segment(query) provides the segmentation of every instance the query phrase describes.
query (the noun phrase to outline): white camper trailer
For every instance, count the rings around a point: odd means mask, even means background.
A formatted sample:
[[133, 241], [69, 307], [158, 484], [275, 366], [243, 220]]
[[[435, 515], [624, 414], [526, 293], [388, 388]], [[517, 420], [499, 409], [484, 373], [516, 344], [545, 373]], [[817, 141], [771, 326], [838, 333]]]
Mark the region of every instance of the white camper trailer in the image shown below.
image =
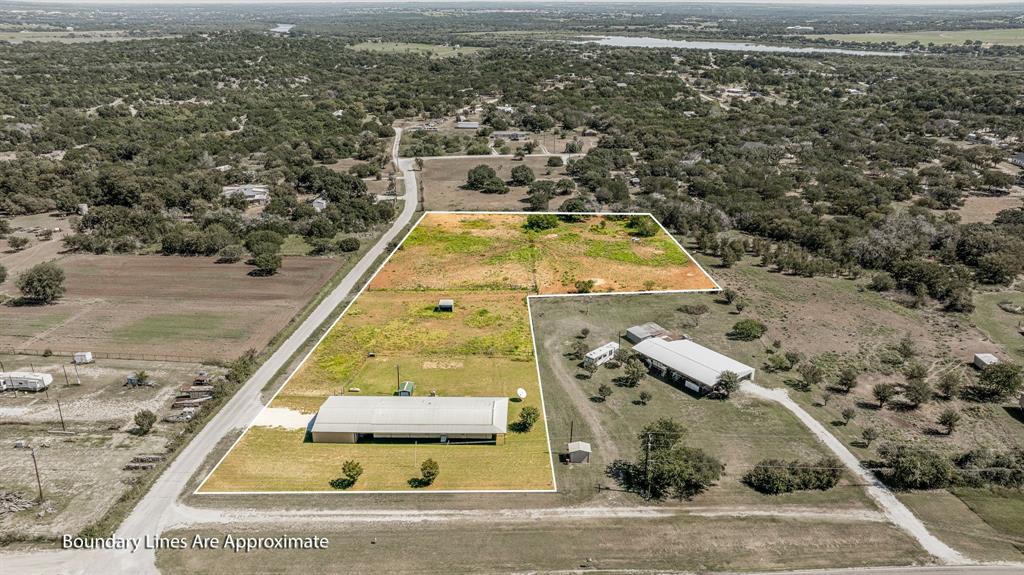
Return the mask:
[[93, 363], [94, 360], [92, 352], [76, 352], [73, 356], [73, 363], [78, 364], [86, 364]]
[[29, 372], [0, 372], [0, 387], [6, 390], [25, 391], [32, 391], [34, 392], [46, 390], [53, 382], [53, 378], [50, 374]]

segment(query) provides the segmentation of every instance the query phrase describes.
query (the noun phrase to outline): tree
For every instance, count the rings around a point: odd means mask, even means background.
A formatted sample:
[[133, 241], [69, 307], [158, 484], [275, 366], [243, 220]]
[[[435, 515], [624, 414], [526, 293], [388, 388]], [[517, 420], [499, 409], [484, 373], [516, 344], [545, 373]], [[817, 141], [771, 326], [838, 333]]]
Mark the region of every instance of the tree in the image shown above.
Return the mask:
[[901, 444], [885, 444], [879, 450], [879, 454], [886, 471], [883, 476], [887, 484], [899, 489], [935, 489], [947, 486], [953, 479], [953, 465], [944, 456], [921, 446]]
[[848, 366], [841, 371], [836, 385], [845, 392], [843, 393], [848, 393], [856, 387], [859, 373], [855, 368]]
[[421, 476], [417, 478], [414, 478], [409, 481], [410, 485], [414, 487], [426, 487], [432, 484], [439, 474], [439, 464], [430, 457], [422, 462], [420, 469]]
[[637, 436], [637, 437], [643, 447], [649, 440], [651, 445], [651, 449], [667, 449], [672, 447], [679, 443], [685, 435], [685, 428], [677, 421], [671, 418], [659, 418], [659, 419], [646, 425]]
[[878, 383], [872, 389], [872, 393], [879, 405], [879, 409], [884, 408], [885, 404], [898, 394], [894, 385], [887, 383]]
[[647, 369], [641, 360], [634, 356], [627, 359], [624, 365], [624, 381], [628, 387], [634, 387], [639, 384], [639, 383], [647, 372]]
[[908, 401], [916, 407], [921, 405], [930, 401], [933, 393], [930, 384], [924, 379], [915, 379], [910, 380], [906, 385], [903, 392]]
[[583, 360], [586, 354], [589, 350], [587, 345], [581, 340], [574, 340], [571, 346], [570, 356], [574, 359], [579, 360]]
[[824, 374], [821, 368], [812, 362], [806, 362], [799, 365], [798, 370], [807, 388], [819, 386], [824, 378]]
[[357, 251], [360, 247], [360, 242], [358, 238], [352, 236], [343, 238], [338, 241], [338, 247], [339, 251], [344, 252], [352, 252]]
[[346, 489], [354, 485], [363, 473], [363, 468], [360, 463], [354, 460], [346, 460], [342, 466], [342, 471], [343, 477], [334, 479], [329, 484], [336, 489]]
[[743, 482], [760, 492], [773, 495], [800, 490], [818, 489], [823, 491], [833, 488], [841, 478], [843, 467], [838, 458], [826, 456], [814, 462], [790, 461], [771, 459], [762, 460], [743, 477]]
[[148, 373], [144, 370], [138, 370], [133, 375], [135, 380], [138, 385], [145, 385], [150, 382], [150, 377]]
[[731, 394], [739, 389], [740, 382], [738, 375], [734, 372], [726, 370], [726, 371], [721, 372], [716, 382], [717, 386], [720, 386], [727, 394]]
[[267, 276], [276, 274], [280, 267], [283, 259], [279, 253], [263, 253], [253, 257], [253, 263], [256, 268], [254, 271], [256, 275]]
[[870, 447], [873, 442], [879, 437], [879, 433], [875, 427], [867, 427], [862, 430], [862, 438], [864, 442], [866, 447]]
[[848, 425], [850, 421], [851, 421], [856, 417], [856, 413], [855, 409], [851, 407], [846, 407], [848, 408], [843, 409], [841, 413], [842, 418], [844, 423], [844, 425]]
[[470, 169], [467, 174], [467, 187], [471, 189], [482, 189], [490, 182], [496, 179], [500, 180], [493, 168], [485, 164], [480, 164], [475, 167]]
[[752, 341], [761, 337], [767, 330], [767, 326], [757, 320], [749, 319], [744, 319], [735, 323], [732, 329], [728, 334], [730, 338], [745, 341]]
[[512, 185], [521, 186], [526, 186], [535, 180], [535, 175], [532, 169], [525, 165], [521, 164], [512, 168], [511, 173], [511, 181]]
[[19, 251], [26, 247], [30, 242], [29, 238], [21, 236], [12, 236], [8, 238], [8, 245], [15, 251]]
[[529, 432], [540, 417], [540, 410], [532, 406], [525, 406], [520, 412], [518, 420], [512, 424], [513, 431], [520, 433], [524, 433]]
[[530, 231], [542, 231], [558, 227], [559, 223], [558, 217], [553, 214], [536, 214], [528, 216], [524, 228]]
[[612, 396], [613, 390], [609, 386], [605, 384], [601, 384], [598, 388], [598, 395], [602, 401], [606, 401], [608, 397]]
[[723, 301], [727, 304], [733, 304], [738, 297], [738, 293], [734, 290], [730, 288], [727, 288], [721, 292], [721, 297]]
[[563, 159], [559, 156], [550, 156], [545, 164], [549, 167], [560, 167], [564, 165]]
[[144, 409], [137, 412], [134, 417], [134, 422], [138, 430], [139, 435], [147, 435], [152, 429], [157, 420], [157, 416], [152, 411]]
[[65, 292], [65, 274], [62, 268], [52, 262], [45, 262], [36, 265], [24, 272], [18, 277], [17, 286], [24, 298], [40, 303], [48, 304], [60, 298]]
[[912, 337], [908, 334], [906, 335], [897, 343], [896, 350], [904, 359], [909, 359], [915, 356], [917, 352], [916, 344]]
[[960, 421], [962, 416], [957, 411], [952, 408], [946, 408], [939, 416], [937, 420], [938, 424], [944, 427], [947, 435], [951, 435]]
[[1014, 395], [1024, 386], [1024, 375], [1021, 367], [1007, 362], [986, 366], [982, 371], [975, 388], [979, 396], [984, 399], [995, 400], [1001, 400]]
[[220, 250], [219, 249], [217, 263], [235, 263], [241, 260], [245, 254], [245, 250], [243, 246], [236, 244], [226, 246]]
[[957, 369], [953, 369], [944, 373], [940, 378], [937, 387], [943, 395], [945, 399], [949, 400], [955, 398], [960, 392], [963, 386], [963, 375], [961, 371]]
[[639, 395], [639, 400], [641, 405], [647, 405], [652, 398], [652, 396], [649, 392], [645, 391], [641, 391]]

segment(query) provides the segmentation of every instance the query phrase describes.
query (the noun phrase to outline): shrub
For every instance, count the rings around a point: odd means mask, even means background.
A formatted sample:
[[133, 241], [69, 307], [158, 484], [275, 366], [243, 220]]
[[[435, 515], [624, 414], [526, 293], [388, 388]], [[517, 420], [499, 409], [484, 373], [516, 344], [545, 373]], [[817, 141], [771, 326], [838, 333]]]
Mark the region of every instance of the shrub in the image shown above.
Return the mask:
[[559, 219], [553, 214], [536, 214], [527, 216], [527, 221], [524, 225], [525, 229], [532, 231], [542, 231], [555, 228], [559, 225]]
[[639, 400], [640, 404], [646, 406], [651, 399], [652, 399], [652, 395], [646, 391], [642, 391], [639, 395]]
[[241, 245], [234, 244], [223, 247], [217, 254], [217, 263], [235, 263], [241, 260], [245, 255], [245, 248]]
[[1024, 385], [1024, 375], [1020, 366], [1005, 362], [987, 366], [983, 369], [974, 390], [979, 398], [989, 400], [1000, 400], [1015, 395]]
[[870, 289], [878, 292], [891, 291], [896, 288], [896, 283], [892, 276], [887, 273], [883, 273], [873, 276], [869, 286]]
[[688, 304], [677, 307], [677, 311], [690, 315], [703, 315], [709, 312], [709, 307], [704, 304]]
[[564, 165], [563, 159], [559, 156], [550, 156], [545, 164], [549, 167], [560, 167]]
[[897, 390], [892, 384], [886, 383], [878, 383], [872, 389], [873, 396], [878, 402], [880, 409], [897, 394]]
[[138, 433], [141, 435], [147, 435], [152, 429], [157, 420], [157, 416], [152, 411], [144, 409], [136, 413], [134, 417], [134, 422], [138, 429]]
[[761, 337], [767, 330], [767, 326], [757, 320], [749, 319], [746, 319], [736, 322], [728, 336], [733, 339], [744, 341], [752, 341]]
[[280, 254], [276, 253], [262, 253], [253, 258], [253, 263], [256, 268], [254, 272], [258, 275], [266, 276], [273, 275], [279, 270], [282, 262], [282, 258]]
[[814, 462], [786, 461], [775, 459], [767, 459], [760, 462], [743, 477], [743, 481], [752, 488], [760, 492], [773, 495], [801, 490], [819, 489], [824, 491], [832, 488], [838, 483], [843, 469], [840, 460], [831, 456], [826, 456]]
[[585, 280], [579, 280], [575, 282], [574, 286], [577, 293], [591, 293], [596, 284], [594, 280], [590, 279]]
[[535, 175], [531, 168], [525, 165], [517, 165], [511, 169], [511, 184], [518, 186], [525, 186], [534, 181]]
[[19, 251], [26, 247], [30, 242], [29, 238], [21, 236], [10, 236], [8, 239], [8, 244], [14, 251]]
[[353, 460], [346, 460], [342, 466], [342, 471], [343, 477], [337, 478], [330, 481], [331, 488], [339, 489], [347, 489], [355, 484], [363, 472], [361, 464]]
[[605, 401], [611, 394], [612, 396], [613, 390], [609, 386], [605, 384], [601, 384], [598, 389], [598, 394], [601, 399], [601, 401]]
[[845, 392], [848, 393], [856, 387], [859, 373], [854, 367], [846, 367], [841, 372], [836, 385]]
[[915, 406], [919, 406], [930, 401], [933, 393], [930, 385], [925, 379], [911, 379], [906, 385], [903, 393], [907, 400]]
[[358, 238], [352, 237], [346, 237], [338, 240], [338, 247], [339, 251], [344, 252], [353, 252], [357, 251], [360, 247], [360, 242]]
[[521, 433], [529, 432], [540, 417], [540, 410], [532, 406], [527, 406], [521, 410], [517, 421], [513, 423], [511, 427], [514, 432]]
[[893, 487], [900, 489], [937, 489], [949, 485], [953, 477], [953, 467], [950, 461], [940, 454], [924, 447], [901, 444], [885, 444], [878, 450], [883, 464], [887, 469], [883, 476], [886, 483]]

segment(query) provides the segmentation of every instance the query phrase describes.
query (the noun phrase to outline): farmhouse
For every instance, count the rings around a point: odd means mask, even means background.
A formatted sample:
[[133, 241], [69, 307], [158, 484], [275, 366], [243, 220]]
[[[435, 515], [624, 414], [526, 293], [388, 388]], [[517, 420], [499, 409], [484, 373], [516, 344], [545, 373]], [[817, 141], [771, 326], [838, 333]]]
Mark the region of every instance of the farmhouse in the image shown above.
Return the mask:
[[311, 431], [313, 443], [355, 443], [362, 439], [428, 439], [444, 443], [454, 439], [499, 441], [507, 431], [508, 398], [488, 397], [459, 397], [331, 396], [323, 403], [314, 421]]
[[633, 350], [644, 358], [645, 362], [652, 370], [673, 381], [684, 380], [686, 388], [703, 394], [714, 389], [721, 374], [727, 371], [735, 373], [740, 381], [753, 379], [755, 369], [687, 339], [672, 341], [656, 338], [649, 338], [636, 345]]
[[240, 197], [247, 202], [265, 202], [269, 201], [270, 197], [269, 187], [265, 185], [243, 184], [244, 185], [223, 186], [221, 195], [228, 198], [233, 197]]
[[605, 363], [614, 357], [620, 346], [617, 342], [609, 342], [587, 353], [584, 359], [584, 363], [588, 365], [594, 365], [599, 366]]
[[625, 337], [630, 343], [637, 344], [647, 339], [664, 337], [671, 335], [668, 331], [656, 323], [652, 322], [648, 322], [641, 325], [633, 326], [627, 329]]
[[0, 372], [0, 390], [31, 391], [41, 391], [47, 389], [52, 383], [53, 379], [51, 375], [43, 373], [27, 372]]

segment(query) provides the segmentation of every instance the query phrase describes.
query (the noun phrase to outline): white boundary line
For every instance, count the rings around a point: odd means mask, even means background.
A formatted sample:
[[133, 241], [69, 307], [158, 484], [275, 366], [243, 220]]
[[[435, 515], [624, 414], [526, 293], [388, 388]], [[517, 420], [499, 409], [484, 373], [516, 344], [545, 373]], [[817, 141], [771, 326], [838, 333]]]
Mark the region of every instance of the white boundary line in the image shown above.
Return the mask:
[[678, 240], [649, 212], [540, 212], [518, 211], [425, 211], [409, 230], [321, 336], [262, 408], [261, 412], [268, 407], [345, 315], [353, 304], [360, 298], [380, 272], [400, 249], [408, 237], [428, 215], [560, 215], [583, 216], [625, 216], [646, 215], [656, 222], [659, 227], [716, 287], [712, 288], [681, 290], [655, 290], [647, 291], [547, 294], [526, 295], [526, 300], [534, 359], [541, 401], [541, 411], [544, 418], [547, 444], [551, 466], [553, 488], [526, 490], [518, 489], [496, 490], [407, 490], [355, 491], [341, 490], [319, 491], [211, 491], [199, 493], [202, 488], [236, 446], [255, 424], [258, 414], [233, 443], [194, 491], [192, 495], [283, 495], [306, 494], [343, 494], [356, 495], [379, 494], [456, 494], [491, 493], [557, 493], [557, 481], [555, 471], [554, 452], [551, 447], [551, 432], [546, 413], [546, 409], [530, 300], [536, 298], [642, 295], [705, 293], [721, 291], [720, 284], [698, 263]]

